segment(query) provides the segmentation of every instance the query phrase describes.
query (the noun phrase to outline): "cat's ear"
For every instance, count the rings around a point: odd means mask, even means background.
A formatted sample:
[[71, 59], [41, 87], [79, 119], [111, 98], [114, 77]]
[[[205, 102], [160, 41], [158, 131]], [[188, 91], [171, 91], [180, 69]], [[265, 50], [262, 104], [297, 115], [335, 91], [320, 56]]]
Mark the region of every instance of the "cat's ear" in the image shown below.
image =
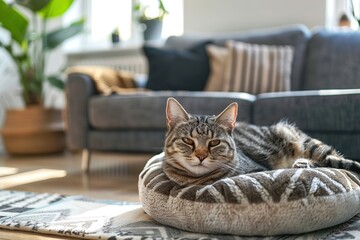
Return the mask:
[[233, 102], [222, 112], [217, 116], [215, 121], [216, 121], [217, 124], [224, 126], [230, 131], [228, 132], [232, 132], [232, 131], [235, 126], [238, 110], [238, 104], [235, 102]]
[[173, 127], [177, 124], [181, 122], [187, 121], [189, 120], [189, 116], [188, 114], [178, 101], [175, 99], [170, 97], [167, 101], [166, 111], [166, 115], [167, 125], [169, 129]]

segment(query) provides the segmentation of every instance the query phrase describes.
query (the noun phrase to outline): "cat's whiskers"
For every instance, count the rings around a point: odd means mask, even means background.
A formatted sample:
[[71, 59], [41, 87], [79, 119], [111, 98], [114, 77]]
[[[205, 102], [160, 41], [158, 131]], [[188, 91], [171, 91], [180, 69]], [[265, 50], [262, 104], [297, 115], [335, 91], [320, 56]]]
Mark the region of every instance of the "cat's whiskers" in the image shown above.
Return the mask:
[[216, 160], [215, 159], [214, 164], [223, 169], [231, 170], [235, 173], [240, 174], [244, 173], [236, 166], [235, 166], [229, 162], [224, 162], [220, 160]]
[[181, 161], [182, 157], [167, 157], [167, 161], [170, 162], [178, 164], [181, 164]]

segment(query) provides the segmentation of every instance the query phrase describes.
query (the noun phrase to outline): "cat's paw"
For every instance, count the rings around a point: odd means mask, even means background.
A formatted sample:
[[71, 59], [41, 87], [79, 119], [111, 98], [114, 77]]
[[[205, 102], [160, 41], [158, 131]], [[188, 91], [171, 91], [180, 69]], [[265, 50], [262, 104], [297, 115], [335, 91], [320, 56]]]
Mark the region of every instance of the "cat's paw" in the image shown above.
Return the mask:
[[292, 166], [292, 168], [315, 168], [316, 166], [313, 162], [313, 161], [307, 159], [299, 158], [301, 159], [297, 159]]

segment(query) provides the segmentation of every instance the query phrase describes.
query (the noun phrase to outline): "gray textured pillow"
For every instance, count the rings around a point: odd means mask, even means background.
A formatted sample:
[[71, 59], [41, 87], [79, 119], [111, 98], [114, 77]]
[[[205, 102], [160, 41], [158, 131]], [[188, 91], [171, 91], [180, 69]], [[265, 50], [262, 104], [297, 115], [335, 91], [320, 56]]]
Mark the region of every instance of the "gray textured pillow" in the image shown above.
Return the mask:
[[145, 212], [160, 223], [189, 231], [209, 233], [243, 235], [252, 236], [259, 236], [303, 233], [333, 226], [348, 220], [360, 212], [360, 181], [355, 175], [348, 171], [330, 168], [302, 169], [287, 169], [247, 174], [221, 180], [211, 185], [200, 186], [182, 187], [168, 179], [162, 170], [163, 152], [149, 160], [139, 177], [139, 188], [140, 198]]

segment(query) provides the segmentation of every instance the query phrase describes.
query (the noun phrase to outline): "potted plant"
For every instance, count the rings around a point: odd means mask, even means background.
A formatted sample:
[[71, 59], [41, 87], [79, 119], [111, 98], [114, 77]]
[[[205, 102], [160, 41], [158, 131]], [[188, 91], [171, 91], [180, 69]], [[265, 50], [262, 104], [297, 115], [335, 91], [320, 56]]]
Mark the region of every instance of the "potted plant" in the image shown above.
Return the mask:
[[[77, 34], [82, 31], [85, 20], [81, 19], [65, 27], [50, 31], [47, 30], [48, 25], [48, 21], [61, 16], [68, 10], [73, 3], [73, 0], [15, 0], [11, 3], [7, 3], [3, 0], [0, 0], [0, 27], [8, 31], [10, 38], [10, 42], [3, 42], [0, 38], [0, 47], [6, 50], [15, 62], [20, 78], [20, 83], [22, 90], [22, 97], [26, 108], [20, 110], [10, 109], [6, 111], [2, 134], [6, 151], [11, 154], [48, 153], [63, 151], [65, 147], [64, 129], [61, 116], [61, 111], [54, 109], [46, 109], [44, 106], [44, 85], [46, 82], [60, 89], [64, 89], [64, 83], [59, 74], [49, 76], [45, 75], [45, 69], [47, 62], [46, 58], [48, 53], [57, 47], [67, 39]], [[19, 5], [22, 10], [29, 12], [26, 16], [19, 10]]]
[[161, 38], [162, 26], [164, 16], [168, 13], [164, 5], [162, 0], [157, 0], [150, 2], [146, 4], [140, 0], [134, 5], [134, 15], [137, 20], [142, 26], [144, 37], [144, 41], [151, 40], [157, 40]]
[[111, 36], [111, 42], [114, 44], [118, 44], [120, 41], [120, 33], [119, 28], [116, 28], [112, 31]]
[[350, 1], [351, 7], [351, 11], [352, 15], [357, 23], [357, 26], [359, 29], [360, 25], [360, 2], [358, 1], [352, 0]]

